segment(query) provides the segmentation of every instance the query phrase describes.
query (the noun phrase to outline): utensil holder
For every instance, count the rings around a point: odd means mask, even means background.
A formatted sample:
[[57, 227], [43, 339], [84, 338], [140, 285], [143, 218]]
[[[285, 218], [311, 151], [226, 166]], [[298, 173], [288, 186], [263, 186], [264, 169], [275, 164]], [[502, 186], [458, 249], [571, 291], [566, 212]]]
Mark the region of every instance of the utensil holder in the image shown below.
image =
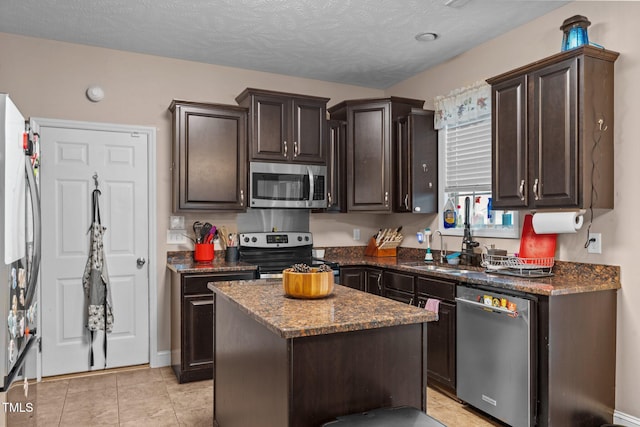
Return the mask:
[[382, 257], [397, 257], [397, 247], [386, 248], [378, 247], [374, 238], [371, 238], [368, 243], [367, 247], [365, 249], [365, 256]]
[[194, 260], [197, 262], [211, 262], [214, 258], [214, 244], [196, 243], [194, 249]]
[[225, 261], [228, 262], [238, 262], [239, 258], [239, 254], [238, 247], [236, 246], [228, 246], [225, 252]]

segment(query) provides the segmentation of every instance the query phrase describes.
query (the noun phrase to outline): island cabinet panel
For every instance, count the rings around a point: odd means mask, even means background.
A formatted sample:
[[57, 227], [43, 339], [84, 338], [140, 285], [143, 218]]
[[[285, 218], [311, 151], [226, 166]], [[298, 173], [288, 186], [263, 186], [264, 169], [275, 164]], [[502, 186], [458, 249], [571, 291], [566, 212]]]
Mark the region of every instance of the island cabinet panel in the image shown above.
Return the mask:
[[202, 274], [184, 274], [172, 273], [171, 296], [172, 303], [171, 320], [171, 364], [178, 381], [182, 383], [213, 378], [213, 345], [212, 336], [214, 312], [212, 291], [207, 288], [207, 283], [224, 280], [237, 280], [254, 279], [255, 271], [245, 272], [212, 273]]
[[232, 211], [244, 211], [246, 207], [246, 132], [247, 110], [241, 107], [216, 104], [208, 104], [174, 100], [169, 108], [173, 117], [173, 151], [172, 155], [173, 195], [174, 211], [205, 210]]
[[494, 208], [613, 208], [614, 63], [619, 54], [588, 45], [563, 52], [487, 80], [492, 86], [493, 111], [492, 116], [492, 195]]
[[422, 349], [426, 339], [426, 326], [422, 323], [284, 339], [226, 299], [216, 295], [214, 405], [214, 424], [225, 427], [246, 426], [278, 427], [293, 426], [319, 426], [340, 416], [383, 407], [408, 405], [426, 411], [426, 374], [421, 374], [426, 360]]
[[427, 357], [428, 361], [427, 368], [428, 381], [430, 385], [434, 386], [452, 396], [456, 396], [456, 305], [455, 301], [456, 283], [438, 278], [425, 276], [416, 278], [416, 291], [418, 298], [418, 306], [425, 307], [427, 299], [432, 298], [440, 300], [437, 321], [429, 323], [427, 338]]
[[326, 164], [326, 105], [329, 98], [324, 98], [295, 94], [248, 88], [235, 98], [238, 104], [249, 109], [249, 151], [250, 161], [288, 162], [317, 164]]
[[292, 418], [289, 425], [296, 426], [320, 425], [333, 419], [337, 416], [361, 412], [377, 408], [406, 405], [425, 410], [426, 378], [421, 377], [423, 362], [422, 346], [425, 329], [419, 324], [401, 326], [293, 339], [291, 348], [292, 366]]

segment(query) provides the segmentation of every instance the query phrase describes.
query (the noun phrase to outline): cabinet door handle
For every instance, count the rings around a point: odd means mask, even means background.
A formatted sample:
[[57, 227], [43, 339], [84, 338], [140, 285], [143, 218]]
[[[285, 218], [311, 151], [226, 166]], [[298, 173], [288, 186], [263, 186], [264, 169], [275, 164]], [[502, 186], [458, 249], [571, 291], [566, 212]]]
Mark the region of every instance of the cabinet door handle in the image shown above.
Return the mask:
[[535, 200], [539, 200], [539, 180], [540, 179], [536, 178], [533, 185], [533, 191]]
[[298, 151], [298, 145], [297, 141], [294, 141], [294, 146], [293, 153], [294, 157], [297, 157], [298, 153], [299, 149]]
[[425, 162], [423, 165], [422, 163], [423, 171], [423, 172], [427, 173], [429, 170], [428, 166]]
[[329, 207], [333, 206], [332, 205], [332, 197], [330, 191], [328, 194], [327, 192], [328, 206]]
[[519, 188], [519, 192], [520, 200], [523, 201], [525, 200], [524, 192], [525, 186], [525, 180], [523, 179], [520, 184]]
[[283, 141], [283, 148], [284, 154], [282, 155], [286, 158], [288, 155], [287, 141]]
[[413, 305], [414, 298], [412, 297], [409, 302], [409, 305]]
[[385, 207], [388, 207], [389, 205], [389, 201], [388, 192], [385, 192], [384, 199], [384, 203]]
[[409, 195], [407, 194], [406, 193], [404, 200], [405, 208], [408, 209], [409, 209], [408, 200]]
[[240, 190], [240, 206], [244, 206], [244, 190]]
[[382, 292], [382, 288], [381, 284], [382, 274], [380, 274], [378, 275], [377, 284], [378, 288], [380, 292]]

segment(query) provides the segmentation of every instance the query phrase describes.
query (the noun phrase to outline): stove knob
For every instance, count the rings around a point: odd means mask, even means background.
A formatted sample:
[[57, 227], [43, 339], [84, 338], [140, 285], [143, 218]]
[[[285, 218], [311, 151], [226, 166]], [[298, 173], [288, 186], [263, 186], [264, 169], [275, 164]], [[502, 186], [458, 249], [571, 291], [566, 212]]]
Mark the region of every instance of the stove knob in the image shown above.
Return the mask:
[[254, 243], [258, 242], [257, 241], [257, 239], [255, 236], [251, 238], [251, 241]]
[[305, 241], [309, 241], [309, 236], [305, 236], [304, 240], [305, 238]]
[[249, 242], [249, 238], [248, 237], [244, 237], [244, 242], [247, 243]]
[[302, 236], [298, 236], [297, 239], [299, 242], [302, 241]]

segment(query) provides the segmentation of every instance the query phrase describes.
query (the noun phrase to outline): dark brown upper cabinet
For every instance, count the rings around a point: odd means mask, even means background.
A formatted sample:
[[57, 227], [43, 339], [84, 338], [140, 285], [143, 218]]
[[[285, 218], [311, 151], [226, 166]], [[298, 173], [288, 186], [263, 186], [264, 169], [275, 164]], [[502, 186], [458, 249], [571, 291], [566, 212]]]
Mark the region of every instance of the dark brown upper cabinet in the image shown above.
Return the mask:
[[325, 164], [326, 160], [326, 105], [329, 99], [302, 95], [247, 88], [236, 99], [238, 104], [249, 109], [249, 161], [288, 162], [318, 164]]
[[619, 54], [590, 46], [585, 46], [564, 52], [486, 80], [492, 87], [492, 195], [494, 208], [592, 208], [613, 209], [613, 197], [614, 63]]
[[425, 101], [394, 97], [387, 98], [350, 100], [341, 102], [329, 109], [331, 119], [347, 121], [347, 159], [346, 163], [347, 193], [347, 211], [392, 212], [395, 189], [393, 173], [396, 169], [393, 165], [393, 121], [408, 115], [413, 108], [422, 108]]
[[346, 195], [346, 172], [345, 168], [346, 162], [346, 137], [347, 125], [346, 121], [334, 120], [328, 120], [328, 135], [326, 147], [327, 153], [326, 157], [327, 161], [327, 206], [326, 211], [331, 212], [346, 212], [347, 208]]
[[244, 211], [246, 207], [247, 184], [246, 177], [246, 135], [247, 109], [236, 106], [173, 100], [169, 108], [173, 118], [173, 137], [172, 170], [173, 204], [174, 211], [203, 210], [232, 211]]
[[438, 187], [437, 183], [438, 173], [438, 163], [437, 132], [434, 128], [434, 111], [413, 108], [411, 113], [394, 121], [394, 172], [396, 191], [394, 191], [393, 206], [394, 212], [434, 213], [438, 211]]

